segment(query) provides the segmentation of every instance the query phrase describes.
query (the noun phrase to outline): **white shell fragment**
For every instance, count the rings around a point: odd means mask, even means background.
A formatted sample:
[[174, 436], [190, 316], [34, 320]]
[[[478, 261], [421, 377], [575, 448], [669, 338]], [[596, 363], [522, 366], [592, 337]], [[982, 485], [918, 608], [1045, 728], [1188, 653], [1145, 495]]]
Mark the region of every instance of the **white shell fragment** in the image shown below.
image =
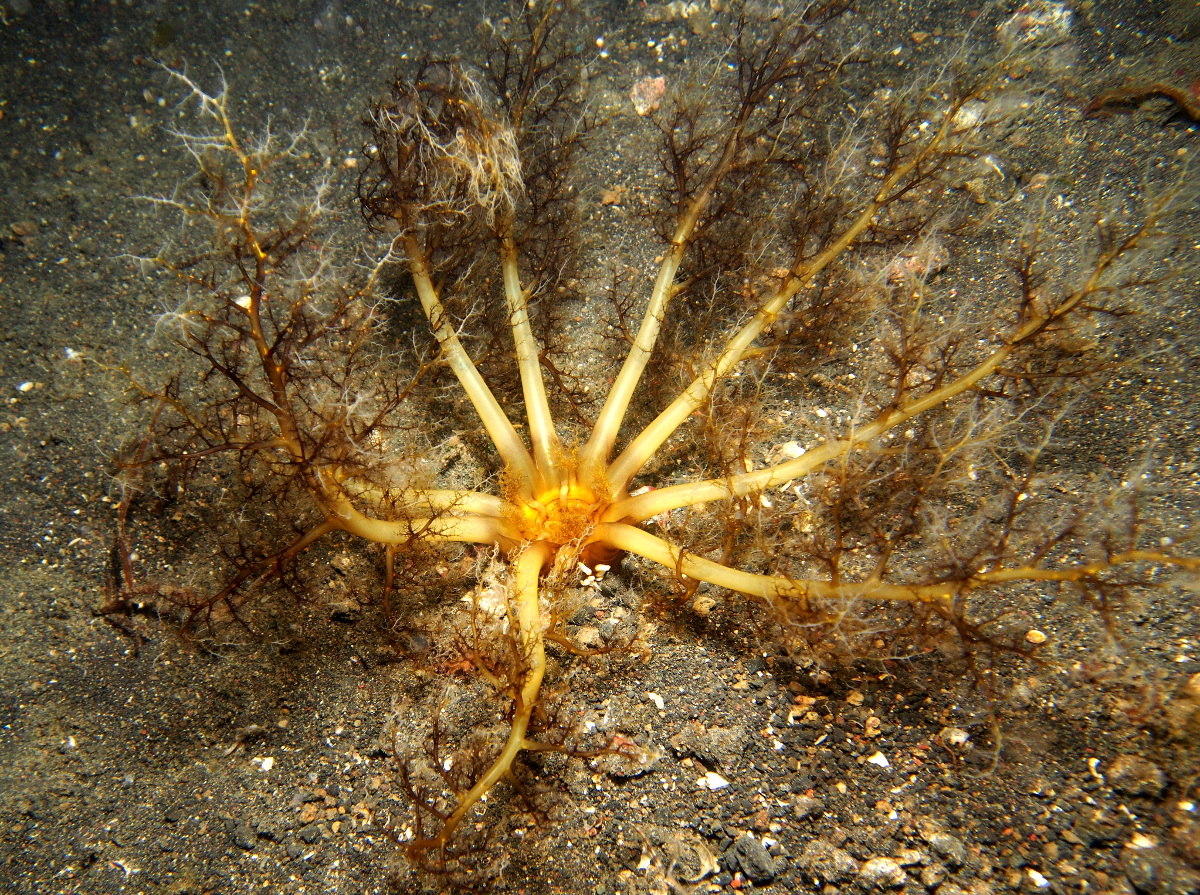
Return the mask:
[[965, 746], [970, 738], [970, 734], [966, 731], [960, 728], [954, 727], [945, 727], [940, 731], [939, 735], [942, 741], [947, 745], [957, 747]]
[[714, 772], [710, 771], [696, 781], [700, 789], [707, 789], [713, 791], [725, 788], [731, 785], [729, 780]]
[[1034, 887], [1038, 889], [1044, 889], [1050, 886], [1049, 880], [1042, 874], [1038, 871], [1033, 869], [1028, 869], [1027, 874]]

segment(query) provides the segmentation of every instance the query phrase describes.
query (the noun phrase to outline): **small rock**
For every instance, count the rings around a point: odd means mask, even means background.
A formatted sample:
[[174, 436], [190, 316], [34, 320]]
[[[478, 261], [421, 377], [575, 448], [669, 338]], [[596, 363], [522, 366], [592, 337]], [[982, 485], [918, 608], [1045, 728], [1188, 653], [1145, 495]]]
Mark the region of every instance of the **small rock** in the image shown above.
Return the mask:
[[251, 759], [251, 763], [263, 773], [268, 773], [273, 769], [275, 762], [274, 757], [268, 756], [264, 757], [256, 756]]
[[642, 745], [633, 740], [617, 735], [611, 744], [614, 751], [592, 762], [592, 767], [617, 779], [628, 779], [641, 776], [651, 770], [658, 762], [664, 753], [662, 748], [653, 744]]
[[1074, 13], [1067, 3], [1054, 0], [1031, 0], [1022, 4], [1014, 14], [997, 27], [997, 33], [1006, 53], [1013, 53], [1022, 48], [1036, 48], [1043, 49], [1059, 45], [1067, 40], [1072, 28]]
[[620, 626], [621, 620], [615, 617], [610, 616], [601, 621], [598, 629], [601, 639], [606, 642], [611, 641], [616, 635]]
[[804, 796], [796, 799], [793, 809], [794, 816], [799, 820], [803, 820], [820, 816], [825, 811], [825, 805], [822, 799]]
[[1122, 837], [1122, 827], [1113, 817], [1106, 815], [1096, 817], [1084, 816], [1077, 821], [1071, 833], [1083, 842], [1085, 846], [1090, 848], [1112, 844]]
[[225, 823], [226, 832], [237, 847], [243, 850], [252, 850], [256, 844], [256, 834], [244, 820], [236, 820], [232, 818], [226, 818]]
[[965, 747], [970, 739], [970, 735], [966, 730], [956, 727], [944, 727], [939, 733], [939, 737], [943, 744], [950, 747], [960, 748]]
[[746, 878], [756, 885], [765, 885], [773, 881], [779, 872], [776, 863], [759, 839], [747, 835], [740, 837], [723, 857], [725, 865], [731, 869], [739, 869]]
[[933, 864], [922, 868], [919, 875], [920, 881], [928, 890], [936, 889], [946, 880], [947, 874], [945, 867], [940, 864]]
[[866, 861], [861, 867], [858, 873], [858, 882], [865, 889], [880, 889], [899, 888], [907, 882], [907, 874], [897, 862], [891, 858], [883, 857], [875, 857]]
[[1200, 875], [1174, 859], [1156, 849], [1140, 849], [1126, 848], [1121, 856], [1126, 876], [1135, 889], [1144, 895], [1196, 895], [1200, 890]]
[[329, 607], [329, 616], [332, 621], [344, 624], [354, 624], [361, 618], [362, 606], [355, 599], [345, 598], [331, 603]]
[[1114, 761], [1105, 774], [1107, 781], [1118, 791], [1129, 796], [1144, 796], [1154, 798], [1160, 796], [1167, 783], [1166, 775], [1158, 766], [1143, 757], [1135, 755], [1121, 755]]
[[634, 106], [636, 113], [640, 116], [646, 116], [657, 110], [665, 93], [666, 86], [665, 77], [661, 76], [653, 77], [648, 76], [642, 78], [635, 83], [630, 94], [630, 99]]
[[962, 840], [955, 836], [944, 833], [935, 833], [929, 839], [930, 846], [939, 857], [943, 858], [951, 868], [957, 868], [965, 864], [968, 858], [968, 851]]
[[17, 237], [29, 237], [36, 236], [40, 231], [40, 227], [37, 221], [29, 219], [12, 222], [9, 226], [10, 231]]
[[822, 883], [831, 884], [846, 883], [857, 876], [859, 869], [859, 863], [845, 851], [834, 846], [824, 839], [816, 839], [809, 842], [797, 860], [797, 866]]
[[317, 842], [321, 837], [321, 831], [318, 824], [314, 823], [310, 823], [299, 830], [298, 835], [300, 839], [306, 843], [311, 844]]
[[698, 722], [692, 721], [668, 742], [679, 758], [689, 755], [699, 758], [706, 766], [716, 765], [722, 769], [731, 769], [737, 766], [748, 739], [747, 731], [741, 726], [730, 728], [713, 727], [707, 728]]
[[1166, 703], [1165, 712], [1167, 723], [1173, 737], [1180, 740], [1195, 739], [1200, 742], [1200, 673], [1194, 673], [1188, 677], [1178, 689], [1177, 693]]
[[603, 189], [601, 192], [600, 202], [602, 206], [622, 206], [624, 195], [628, 189], [623, 186]]

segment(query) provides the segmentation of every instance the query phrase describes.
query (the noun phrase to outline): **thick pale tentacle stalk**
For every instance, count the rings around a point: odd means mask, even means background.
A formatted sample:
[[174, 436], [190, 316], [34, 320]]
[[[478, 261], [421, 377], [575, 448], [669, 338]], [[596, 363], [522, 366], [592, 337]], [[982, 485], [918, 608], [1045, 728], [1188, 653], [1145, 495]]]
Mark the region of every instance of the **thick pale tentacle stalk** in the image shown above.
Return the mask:
[[655, 346], [666, 311], [667, 306], [675, 291], [674, 279], [683, 256], [686, 245], [686, 234], [677, 234], [659, 270], [645, 316], [624, 363], [610, 391], [589, 439], [581, 453], [581, 463], [586, 470], [602, 465], [610, 455], [626, 411]]
[[517, 245], [509, 231], [500, 237], [500, 248], [504, 287], [526, 408], [535, 465], [545, 480], [536, 484], [537, 490], [560, 485], [562, 449], [553, 422], [542, 374], [538, 348], [530, 323], [527, 304], [529, 295], [520, 283]]
[[499, 517], [504, 514], [504, 503], [498, 496], [477, 492], [446, 489], [432, 489], [408, 488], [401, 490], [383, 488], [373, 483], [350, 477], [341, 482], [342, 486], [352, 497], [375, 503], [380, 506], [393, 507], [399, 512], [409, 517], [430, 517], [444, 514], [465, 515], [470, 514]]
[[462, 798], [454, 812], [448, 817], [435, 838], [411, 843], [410, 849], [419, 853], [431, 848], [440, 849], [444, 847], [467, 814], [496, 783], [511, 773], [514, 761], [521, 752], [539, 745], [526, 739], [530, 719], [537, 704], [546, 665], [543, 625], [538, 603], [538, 582], [542, 569], [552, 554], [551, 547], [542, 541], [524, 548], [514, 562], [509, 583], [509, 611], [512, 633], [517, 639], [523, 665], [512, 683], [514, 708], [509, 736], [502, 751], [488, 769]]
[[449, 366], [463, 387], [480, 417], [507, 470], [531, 493], [538, 479], [532, 458], [501, 406], [471, 360], [452, 326], [432, 281], [428, 263], [413, 233], [407, 231], [401, 238], [421, 305]]
[[418, 540], [438, 542], [459, 542], [500, 545], [508, 550], [520, 542], [520, 536], [513, 526], [503, 518], [471, 513], [455, 514], [449, 511], [439, 514], [421, 515], [395, 520], [374, 518], [359, 511], [341, 486], [322, 481], [320, 490], [323, 510], [336, 527], [378, 544], [399, 545]]
[[641, 325], [623, 365], [612, 386], [590, 436], [580, 455], [581, 466], [586, 470], [596, 469], [607, 461], [610, 456], [623, 420], [656, 344], [670, 302], [679, 290], [675, 278], [697, 226], [722, 178], [726, 175], [743, 143], [746, 119], [752, 107], [748, 100], [743, 106], [709, 178], [680, 214], [669, 248], [661, 263]]
[[1093, 578], [1119, 566], [1141, 563], [1173, 566], [1191, 571], [1200, 571], [1200, 558], [1174, 556], [1154, 551], [1129, 551], [1113, 554], [1101, 561], [1058, 569], [1027, 565], [978, 572], [964, 579], [920, 585], [890, 584], [875, 579], [837, 584], [824, 580], [757, 574], [734, 569], [690, 553], [648, 532], [623, 523], [605, 523], [596, 527], [595, 536], [606, 543], [671, 569], [688, 578], [705, 582], [772, 603], [781, 601], [802, 602], [812, 599], [856, 600], [860, 599], [932, 603], [943, 603], [960, 594], [1017, 581], [1078, 582]]

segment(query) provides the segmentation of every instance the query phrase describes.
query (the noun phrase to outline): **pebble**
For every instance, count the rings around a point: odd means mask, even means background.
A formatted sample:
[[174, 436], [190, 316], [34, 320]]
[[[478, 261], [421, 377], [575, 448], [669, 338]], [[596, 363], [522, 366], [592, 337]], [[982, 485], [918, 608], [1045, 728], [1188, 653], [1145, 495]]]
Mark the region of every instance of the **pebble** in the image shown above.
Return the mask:
[[807, 844], [797, 860], [797, 864], [800, 868], [820, 882], [828, 884], [845, 883], [856, 877], [859, 871], [859, 864], [850, 854], [824, 839], [814, 839]]
[[821, 799], [812, 797], [803, 796], [796, 799], [793, 809], [794, 816], [799, 820], [803, 820], [820, 816], [825, 811], [825, 804]]
[[237, 820], [228, 817], [225, 821], [226, 831], [233, 843], [240, 849], [248, 851], [253, 849], [256, 844], [256, 834], [244, 820]]
[[947, 874], [946, 868], [939, 864], [934, 864], [921, 868], [919, 875], [920, 882], [926, 889], [931, 890], [938, 888], [945, 881]]
[[715, 765], [724, 769], [735, 767], [739, 762], [749, 735], [744, 727], [723, 728], [715, 726], [708, 728], [697, 722], [691, 722], [668, 741], [678, 756], [692, 755], [709, 765]]
[[946, 882], [937, 887], [936, 891], [937, 895], [968, 895], [968, 891], [956, 883], [950, 882]]
[[1167, 784], [1166, 775], [1158, 766], [1143, 757], [1135, 755], [1120, 755], [1104, 773], [1108, 783], [1115, 789], [1125, 795], [1156, 798], [1161, 795]]
[[290, 859], [295, 860], [302, 858], [305, 853], [305, 849], [298, 843], [289, 840], [285, 846], [285, 851]]
[[970, 735], [967, 731], [957, 727], [944, 727], [939, 733], [939, 737], [945, 745], [955, 747], [962, 747], [966, 745], [970, 739]]
[[36, 236], [40, 231], [40, 227], [37, 221], [26, 219], [13, 222], [9, 226], [10, 231], [17, 237], [27, 237]]
[[968, 851], [963, 841], [957, 837], [946, 833], [936, 833], [929, 837], [929, 844], [935, 853], [944, 860], [952, 868], [957, 868], [965, 864], [968, 858]]
[[759, 839], [748, 835], [738, 838], [723, 857], [723, 863], [731, 870], [740, 870], [744, 877], [756, 885], [766, 885], [775, 879], [779, 871], [775, 861]]
[[891, 858], [883, 857], [875, 857], [866, 861], [859, 870], [857, 878], [860, 886], [867, 889], [881, 889], [898, 888], [906, 884], [908, 878], [907, 874], [897, 862]]
[[1194, 895], [1200, 891], [1200, 875], [1180, 862], [1156, 849], [1138, 849], [1126, 848], [1121, 856], [1126, 876], [1137, 892], [1147, 895]]
[[657, 110], [665, 93], [666, 84], [663, 76], [646, 76], [637, 81], [630, 92], [630, 99], [638, 116], [646, 116]]
[[1066, 3], [1053, 0], [1028, 0], [1010, 17], [997, 27], [997, 34], [1006, 53], [1012, 53], [1023, 47], [1051, 47], [1066, 41], [1071, 30], [1075, 14]]

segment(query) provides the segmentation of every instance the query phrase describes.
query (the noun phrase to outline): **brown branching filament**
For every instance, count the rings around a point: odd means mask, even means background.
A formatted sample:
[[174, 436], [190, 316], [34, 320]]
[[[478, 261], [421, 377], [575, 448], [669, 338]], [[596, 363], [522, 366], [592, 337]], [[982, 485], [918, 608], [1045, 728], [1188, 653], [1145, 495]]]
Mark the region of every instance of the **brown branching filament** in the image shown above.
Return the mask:
[[[472, 671], [506, 702], [503, 745], [474, 742], [469, 759], [448, 754], [442, 719], [435, 719], [422, 767], [397, 756], [417, 817], [404, 844], [414, 860], [447, 867], [468, 859], [456, 843], [498, 783], [515, 777], [523, 752], [638, 755], [638, 745], [617, 736], [589, 747], [555, 730], [547, 713], [547, 646], [586, 656], [608, 652], [572, 642], [561, 627], [579, 583], [636, 556], [696, 592], [740, 594], [762, 605], [787, 639], [819, 651], [857, 650], [893, 609], [977, 644], [988, 642], [989, 599], [1013, 585], [1056, 585], [1103, 603], [1165, 569], [1200, 572], [1200, 559], [1150, 540], [1137, 513], [1142, 474], [1096, 496], [1046, 500], [1043, 465], [1058, 420], [1107, 359], [1073, 346], [1076, 331], [1124, 311], [1151, 279], [1136, 272], [1170, 222], [1177, 191], [1167, 191], [1133, 221], [1098, 220], [1094, 251], [1060, 271], [1041, 254], [1053, 223], [1042, 219], [1021, 239], [1006, 293], [951, 298], [938, 286], [949, 225], [968, 230], [956, 184], [1012, 113], [1001, 71], [975, 65], [879, 103], [833, 139], [820, 112], [848, 60], [831, 49], [843, 3], [828, 0], [770, 29], [745, 17], [731, 27], [731, 85], [681, 97], [662, 117], [661, 250], [635, 325], [627, 283], [614, 271], [612, 292], [627, 350], [601, 406], [586, 429], [562, 420], [589, 414], [573, 395], [556, 396], [563, 379], [543, 331], [572, 266], [570, 169], [589, 135], [577, 59], [556, 33], [566, 12], [553, 2], [521, 14], [486, 68], [432, 61], [396, 84], [366, 115], [368, 165], [357, 186], [361, 211], [386, 248], [357, 268], [326, 245], [332, 186], [323, 179], [297, 202], [287, 187], [307, 173], [301, 137], [245, 139], [231, 119], [225, 91], [211, 95], [177, 72], [204, 125], [179, 136], [198, 164], [197, 180], [156, 201], [183, 216], [180, 244], [142, 262], [178, 281], [187, 295], [158, 327], [193, 363], [162, 388], [138, 387], [153, 411], [147, 435], [126, 452], [122, 513], [123, 593], [136, 590], [125, 524], [135, 496], [154, 482], [173, 499], [202, 470], [217, 469], [247, 516], [223, 554], [228, 573], [218, 587], [186, 591], [184, 629], [197, 633], [244, 617], [249, 602], [322, 538], [340, 532], [383, 547], [388, 624], [404, 629], [402, 587], [425, 582], [418, 568], [464, 543], [493, 558], [478, 568], [453, 633], [455, 669]], [[462, 435], [435, 435], [445, 416], [447, 370], [469, 401], [494, 457], [466, 473]], [[816, 427], [791, 428], [781, 397], [798, 370], [839, 400]], [[388, 323], [400, 268], [434, 340], [398, 346]], [[499, 318], [516, 370], [515, 386], [486, 374], [479, 359]], [[688, 374], [675, 395], [648, 409], [651, 363], [664, 358]], [[854, 355], [856, 376], [832, 379], [822, 358]], [[876, 336], [849, 349], [841, 343], [850, 325]]]

